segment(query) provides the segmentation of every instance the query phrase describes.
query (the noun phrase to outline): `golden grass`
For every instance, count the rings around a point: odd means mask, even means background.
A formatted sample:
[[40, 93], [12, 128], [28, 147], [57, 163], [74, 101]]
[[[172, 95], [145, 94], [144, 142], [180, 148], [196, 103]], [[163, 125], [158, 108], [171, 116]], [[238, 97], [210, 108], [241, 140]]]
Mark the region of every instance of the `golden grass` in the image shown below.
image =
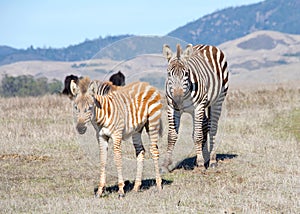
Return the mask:
[[[93, 192], [98, 183], [99, 171], [97, 164], [97, 156], [88, 149], [90, 141], [96, 145], [95, 136], [92, 130], [85, 136], [78, 137], [74, 128], [71, 102], [66, 97], [48, 96], [37, 98], [0, 98], [0, 126], [1, 130], [0, 141], [0, 210], [4, 213], [133, 213], [141, 212], [148, 213], [225, 213], [299, 213], [300, 162], [299, 158], [300, 108], [300, 89], [278, 88], [274, 87], [255, 91], [230, 91], [224, 109], [219, 131], [218, 139], [221, 143], [217, 150], [219, 157], [226, 157], [218, 163], [217, 169], [209, 169], [204, 172], [196, 168], [192, 170], [178, 168], [164, 176], [164, 189], [158, 194], [153, 182], [154, 173], [144, 172], [143, 191], [136, 193], [131, 191], [135, 167], [135, 162], [132, 147], [124, 142], [124, 178], [130, 180], [127, 184], [127, 195], [122, 201], [118, 199], [115, 186], [117, 182], [111, 155], [108, 164], [108, 191], [112, 192], [105, 198], [93, 199]], [[186, 116], [180, 130], [180, 138], [174, 152], [175, 162], [188, 157], [187, 166], [194, 168], [188, 160], [193, 160], [193, 145], [191, 135], [191, 120]], [[166, 139], [167, 125], [164, 114], [164, 135], [160, 143], [161, 159], [166, 149]], [[153, 164], [148, 154], [145, 164], [146, 170], [152, 170]], [[146, 150], [149, 143], [145, 142]]]

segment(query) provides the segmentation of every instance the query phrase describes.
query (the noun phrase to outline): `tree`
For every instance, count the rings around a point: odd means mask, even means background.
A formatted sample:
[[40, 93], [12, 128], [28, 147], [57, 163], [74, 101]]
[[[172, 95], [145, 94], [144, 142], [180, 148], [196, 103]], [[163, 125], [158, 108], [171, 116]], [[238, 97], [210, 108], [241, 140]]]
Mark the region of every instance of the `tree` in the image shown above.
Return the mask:
[[3, 79], [2, 80], [0, 90], [0, 95], [5, 97], [18, 96], [22, 97], [29, 96], [39, 96], [51, 93], [52, 94], [61, 90], [62, 86], [62, 82], [58, 80], [53, 80], [49, 83], [48, 84], [48, 79], [44, 77], [36, 79], [34, 79], [34, 77], [30, 75], [23, 75], [15, 77], [5, 75]]

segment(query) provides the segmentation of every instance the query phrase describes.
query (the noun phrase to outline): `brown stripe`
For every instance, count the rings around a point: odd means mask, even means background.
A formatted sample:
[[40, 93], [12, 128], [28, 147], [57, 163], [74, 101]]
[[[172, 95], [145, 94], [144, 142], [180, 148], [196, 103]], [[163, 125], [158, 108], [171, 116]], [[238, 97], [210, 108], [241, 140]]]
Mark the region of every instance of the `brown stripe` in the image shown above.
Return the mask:
[[[139, 105], [140, 114], [142, 115], [139, 115], [139, 118], [142, 119], [142, 117], [145, 112], [146, 107], [150, 106], [149, 105], [148, 102], [149, 104], [149, 100], [155, 91], [154, 92], [153, 88], [150, 88], [149, 92], [148, 90], [146, 96], [143, 98], [141, 105]], [[144, 94], [145, 93], [142, 93], [140, 94], [141, 98], [139, 99], [142, 99], [142, 98]]]
[[[149, 117], [153, 116], [157, 111], [161, 110], [162, 106], [162, 104], [159, 104], [159, 105], [154, 108], [153, 108], [151, 112], [149, 112]], [[160, 119], [160, 116], [159, 117]]]

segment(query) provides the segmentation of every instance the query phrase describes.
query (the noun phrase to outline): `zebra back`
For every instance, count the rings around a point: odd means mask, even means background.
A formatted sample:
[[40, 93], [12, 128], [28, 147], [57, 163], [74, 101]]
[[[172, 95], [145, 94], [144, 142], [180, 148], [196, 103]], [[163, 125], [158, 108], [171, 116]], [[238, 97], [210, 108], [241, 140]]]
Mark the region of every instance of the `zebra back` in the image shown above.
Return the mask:
[[159, 127], [160, 127], [161, 107], [162, 109], [161, 96], [157, 89], [145, 82], [135, 82], [122, 87], [113, 86], [110, 82], [105, 82], [103, 83], [94, 81], [90, 87], [94, 92], [94, 96], [97, 108], [95, 111], [95, 119], [99, 125], [108, 127], [111, 133], [117, 128], [122, 129], [124, 134], [129, 135], [135, 131], [139, 131], [148, 121], [150, 131]]
[[197, 52], [201, 52], [210, 65], [217, 74], [220, 79], [222, 82], [222, 88], [224, 93], [227, 93], [228, 87], [228, 75], [227, 62], [226, 57], [222, 50], [214, 46], [199, 44], [201, 45], [197, 45], [193, 46], [194, 51]]

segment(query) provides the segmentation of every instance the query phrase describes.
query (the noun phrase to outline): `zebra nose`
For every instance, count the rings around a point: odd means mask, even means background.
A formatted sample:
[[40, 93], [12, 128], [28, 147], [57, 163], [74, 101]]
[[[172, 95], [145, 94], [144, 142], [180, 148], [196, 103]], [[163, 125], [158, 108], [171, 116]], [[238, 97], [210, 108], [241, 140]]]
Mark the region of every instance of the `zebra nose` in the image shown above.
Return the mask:
[[76, 128], [79, 134], [81, 134], [81, 135], [85, 133], [87, 129], [87, 127], [83, 124], [77, 124]]
[[174, 101], [177, 106], [181, 106], [181, 105], [183, 101], [183, 100], [182, 96], [178, 95], [176, 96], [174, 96]]
[[175, 96], [182, 96], [184, 92], [182, 88], [178, 87], [174, 88], [174, 93], [173, 91], [174, 95]]

